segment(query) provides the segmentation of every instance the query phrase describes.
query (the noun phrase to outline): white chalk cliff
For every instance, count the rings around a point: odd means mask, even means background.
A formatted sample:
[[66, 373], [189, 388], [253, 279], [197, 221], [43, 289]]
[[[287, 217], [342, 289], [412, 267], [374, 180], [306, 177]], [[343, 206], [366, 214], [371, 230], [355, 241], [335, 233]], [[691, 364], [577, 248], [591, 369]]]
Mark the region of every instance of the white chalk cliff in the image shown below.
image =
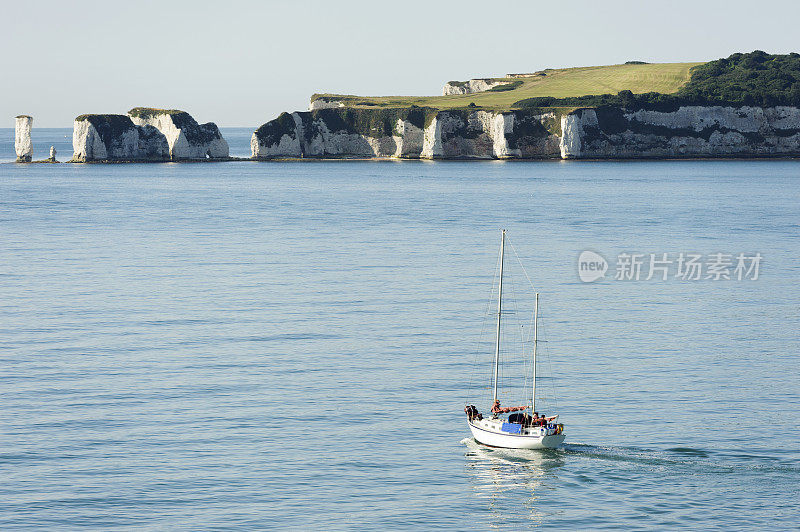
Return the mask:
[[30, 162], [32, 159], [32, 148], [31, 133], [33, 120], [31, 116], [23, 115], [15, 117], [15, 150], [18, 162]]
[[329, 108], [306, 112], [284, 113], [277, 119], [263, 125], [253, 135], [251, 141], [252, 158], [258, 159], [316, 157], [459, 159], [550, 158], [576, 159], [583, 158], [743, 157], [800, 156], [800, 109], [786, 106], [770, 107], [684, 106], [671, 111], [632, 110], [616, 107], [578, 109], [559, 117], [554, 111], [523, 110], [502, 112], [479, 109], [438, 110], [423, 108], [394, 109], [384, 108]]
[[562, 159], [575, 158], [580, 157], [581, 153], [581, 140], [584, 134], [583, 126], [583, 122], [596, 124], [597, 120], [593, 110], [588, 109], [580, 114], [571, 113], [561, 117], [561, 124], [562, 134], [560, 140], [560, 151]]
[[683, 106], [673, 111], [609, 109], [580, 109], [562, 118], [561, 154], [563, 158], [642, 158], [795, 156], [800, 154], [800, 108], [784, 106], [767, 107]]
[[134, 108], [126, 115], [82, 115], [75, 119], [73, 135], [74, 161], [149, 161], [215, 159], [227, 159], [229, 155], [229, 146], [214, 123], [198, 124], [189, 114], [182, 111], [144, 108]]
[[556, 119], [552, 113], [545, 115], [517, 111], [497, 112], [478, 110], [458, 110], [438, 111], [433, 109], [412, 108], [408, 109], [322, 109], [310, 112], [285, 113], [260, 127], [251, 138], [252, 158], [259, 159], [308, 157], [399, 158], [475, 158], [484, 159], [526, 157], [559, 157], [558, 137], [547, 130], [541, 122], [546, 119]]
[[133, 108], [128, 114], [134, 124], [141, 126], [152, 126], [162, 133], [166, 137], [169, 148], [169, 157], [174, 160], [186, 159], [229, 158], [229, 146], [214, 123], [199, 124], [187, 113], [182, 111], [145, 108]]
[[165, 136], [152, 126], [136, 126], [127, 115], [83, 115], [75, 118], [73, 133], [73, 146], [74, 154], [72, 160], [76, 162], [103, 161], [148, 161], [169, 160], [169, 148]]
[[311, 99], [308, 109], [310, 111], [321, 109], [336, 108], [344, 107], [345, 105], [343, 102], [328, 98], [320, 97], [321, 98]]
[[443, 96], [452, 95], [469, 94], [487, 91], [494, 87], [508, 83], [508, 80], [497, 80], [490, 78], [481, 78], [477, 79], [471, 79], [465, 82], [455, 81], [449, 81], [443, 86], [442, 93]]

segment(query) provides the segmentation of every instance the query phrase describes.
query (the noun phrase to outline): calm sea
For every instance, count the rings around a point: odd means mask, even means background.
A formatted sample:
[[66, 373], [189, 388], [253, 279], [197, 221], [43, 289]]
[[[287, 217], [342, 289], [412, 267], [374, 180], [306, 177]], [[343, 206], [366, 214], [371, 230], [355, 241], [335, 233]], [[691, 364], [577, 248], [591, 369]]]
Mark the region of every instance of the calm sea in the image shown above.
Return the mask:
[[[412, 529], [788, 529], [800, 522], [800, 339], [800, 162], [407, 162], [358, 162], [80, 165], [0, 165], [0, 530]], [[470, 440], [462, 411], [477, 357], [484, 371], [491, 355], [481, 338], [502, 226], [541, 294], [548, 369], [543, 388], [567, 427], [567, 444], [558, 451], [512, 452], [482, 448]], [[733, 280], [653, 278], [614, 280], [623, 253], [658, 254], [762, 254], [758, 279]], [[606, 279], [587, 284], [578, 279], [578, 255], [589, 249], [609, 261]], [[37, 159], [54, 143], [62, 160], [70, 157], [69, 130], [37, 130]], [[225, 131], [235, 155], [247, 155], [250, 130]], [[12, 131], [3, 129], [0, 159], [13, 159]]]

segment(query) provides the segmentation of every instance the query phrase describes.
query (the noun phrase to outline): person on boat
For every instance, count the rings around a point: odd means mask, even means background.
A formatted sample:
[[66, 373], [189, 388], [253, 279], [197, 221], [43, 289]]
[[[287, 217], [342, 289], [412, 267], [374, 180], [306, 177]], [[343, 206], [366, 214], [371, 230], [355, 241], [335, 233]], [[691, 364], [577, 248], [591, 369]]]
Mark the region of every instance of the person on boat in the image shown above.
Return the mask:
[[495, 415], [515, 412], [525, 410], [528, 406], [505, 407], [501, 407], [499, 399], [495, 399], [490, 411]]
[[472, 421], [474, 419], [482, 420], [482, 416], [474, 405], [469, 405], [465, 407], [465, 412], [468, 416], [468, 420]]
[[515, 423], [520, 424], [524, 427], [529, 427], [532, 425], [533, 419], [531, 415], [527, 413], [517, 412], [509, 415], [508, 420], [509, 423]]

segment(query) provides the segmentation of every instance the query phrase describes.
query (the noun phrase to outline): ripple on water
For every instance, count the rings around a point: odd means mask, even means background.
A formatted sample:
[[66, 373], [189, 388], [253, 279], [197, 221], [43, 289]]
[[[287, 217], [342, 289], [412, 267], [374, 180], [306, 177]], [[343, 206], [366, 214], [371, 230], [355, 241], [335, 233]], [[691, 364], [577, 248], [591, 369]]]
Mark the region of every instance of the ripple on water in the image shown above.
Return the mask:
[[[800, 285], [796, 282], [800, 193], [797, 162], [526, 163], [403, 163], [389, 164], [340, 162], [201, 165], [0, 165], [0, 522], [0, 529], [459, 529], [737, 529], [778, 529], [796, 527], [800, 464], [797, 365]], [[551, 354], [542, 388], [569, 429], [562, 449], [541, 452], [489, 449], [471, 442], [461, 410], [477, 350], [488, 367], [493, 347], [479, 342], [501, 227], [507, 227], [515, 248], [542, 295], [542, 355]], [[614, 281], [612, 266], [604, 280], [589, 284], [577, 279], [575, 259], [588, 248], [613, 261], [619, 253], [760, 252], [766, 259], [761, 278], [753, 282]], [[232, 152], [248, 149], [251, 129], [231, 136]]]

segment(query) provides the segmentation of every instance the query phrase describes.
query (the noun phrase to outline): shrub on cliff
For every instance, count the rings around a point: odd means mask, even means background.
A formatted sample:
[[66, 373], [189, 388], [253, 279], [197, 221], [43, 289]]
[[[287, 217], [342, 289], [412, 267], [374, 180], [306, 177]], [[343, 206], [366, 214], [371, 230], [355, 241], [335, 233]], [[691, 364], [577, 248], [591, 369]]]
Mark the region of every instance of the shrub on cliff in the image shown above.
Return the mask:
[[135, 107], [128, 111], [128, 115], [132, 117], [145, 118], [149, 118], [160, 115], [175, 115], [185, 113], [185, 111], [174, 109], [161, 109], [157, 108]]
[[136, 127], [128, 115], [104, 114], [86, 114], [76, 117], [75, 121], [88, 121], [96, 130], [104, 144], [109, 145], [121, 138], [128, 130], [134, 130]]
[[172, 119], [176, 126], [183, 131], [188, 141], [193, 144], [203, 144], [211, 142], [221, 137], [218, 126], [212, 122], [200, 124], [189, 114], [185, 112], [180, 112], [172, 115]]
[[690, 101], [712, 104], [717, 103], [728, 103], [739, 105], [772, 106], [777, 105], [800, 105], [800, 54], [772, 55], [759, 50], [747, 54], [737, 53], [727, 58], [709, 62], [694, 68], [690, 82], [678, 92], [678, 96]]
[[[435, 114], [435, 110], [413, 105], [409, 107], [395, 108], [375, 108], [371, 109], [357, 108], [343, 108], [321, 109], [311, 112], [311, 119], [321, 118], [330, 131], [343, 131], [349, 133], [360, 134], [375, 138], [397, 135], [396, 127], [399, 120], [406, 121], [418, 128], [427, 127], [429, 115]], [[316, 132], [311, 128], [307, 128], [305, 132], [307, 136], [313, 136]]]
[[255, 132], [256, 136], [262, 144], [275, 144], [279, 143], [282, 136], [287, 135], [292, 138], [296, 138], [296, 124], [294, 119], [290, 113], [282, 112], [277, 118], [266, 123], [259, 127]]
[[800, 54], [773, 55], [760, 51], [745, 54], [739, 53], [694, 67], [690, 81], [674, 94], [650, 93], [634, 94], [630, 91], [622, 91], [615, 95], [609, 94], [564, 98], [540, 97], [516, 101], [513, 106], [519, 108], [527, 108], [551, 106], [597, 107], [606, 106], [616, 106], [632, 109], [640, 108], [667, 111], [675, 110], [682, 105], [721, 105], [737, 107], [746, 106], [759, 106], [766, 107], [779, 105], [800, 106]]
[[514, 90], [521, 86], [524, 82], [521, 80], [515, 80], [504, 84], [495, 86], [489, 89], [490, 92], [504, 92]]

